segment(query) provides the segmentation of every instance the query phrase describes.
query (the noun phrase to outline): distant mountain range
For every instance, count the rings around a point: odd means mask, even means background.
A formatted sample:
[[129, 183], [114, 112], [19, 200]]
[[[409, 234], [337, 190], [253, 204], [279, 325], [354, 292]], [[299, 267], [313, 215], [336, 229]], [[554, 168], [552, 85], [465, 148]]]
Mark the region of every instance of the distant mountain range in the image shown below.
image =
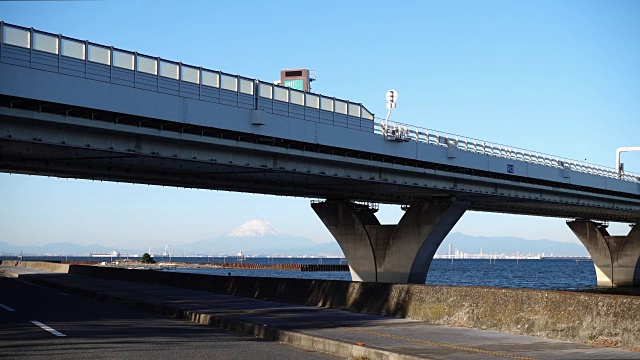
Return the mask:
[[[263, 220], [254, 219], [223, 235], [187, 244], [177, 245], [168, 249], [169, 253], [174, 256], [186, 255], [235, 255], [240, 252], [246, 255], [293, 256], [311, 255], [318, 256], [344, 256], [336, 241], [320, 244], [303, 237], [289, 235], [280, 230]], [[457, 250], [467, 253], [479, 253], [481, 248], [484, 254], [490, 253], [510, 255], [527, 253], [563, 256], [588, 256], [587, 250], [580, 244], [546, 240], [529, 240], [511, 237], [479, 237], [467, 235], [460, 233], [450, 233], [443, 242], [437, 252], [439, 254], [447, 254], [450, 243], [453, 251]], [[19, 246], [0, 241], [0, 255], [10, 255], [23, 253], [25, 255], [86, 255], [97, 252], [109, 252], [117, 249], [121, 254], [140, 255], [149, 250], [146, 249], [128, 249], [120, 248], [116, 249], [98, 244], [84, 245], [78, 245], [70, 243], [54, 243], [37, 246]]]

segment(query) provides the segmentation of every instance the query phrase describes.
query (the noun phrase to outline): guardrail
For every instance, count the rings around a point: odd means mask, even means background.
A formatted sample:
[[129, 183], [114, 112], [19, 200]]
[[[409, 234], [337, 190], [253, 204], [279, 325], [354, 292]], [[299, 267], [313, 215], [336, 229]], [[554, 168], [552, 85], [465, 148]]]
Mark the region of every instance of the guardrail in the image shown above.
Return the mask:
[[640, 175], [632, 173], [622, 173], [618, 175], [616, 169], [605, 167], [584, 162], [518, 148], [448, 133], [396, 122], [389, 122], [386, 126], [383, 118], [374, 118], [381, 122], [374, 122], [374, 132], [383, 136], [388, 140], [401, 142], [406, 141], [416, 141], [428, 144], [439, 146], [508, 159], [521, 161], [529, 163], [574, 171], [594, 175], [623, 180], [640, 184]]
[[122, 85], [250, 109], [260, 109], [265, 111], [313, 121], [329, 122], [334, 125], [372, 131], [374, 115], [361, 104], [308, 92], [304, 92], [249, 78], [172, 61], [160, 58], [81, 40], [5, 23], [0, 21], [0, 58], [2, 62]]

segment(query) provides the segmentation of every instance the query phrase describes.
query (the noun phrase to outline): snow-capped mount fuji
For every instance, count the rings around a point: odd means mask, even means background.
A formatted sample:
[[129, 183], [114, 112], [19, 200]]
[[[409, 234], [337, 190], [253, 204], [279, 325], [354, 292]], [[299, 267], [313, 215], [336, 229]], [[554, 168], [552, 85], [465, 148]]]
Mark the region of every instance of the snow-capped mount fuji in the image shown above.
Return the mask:
[[264, 220], [258, 219], [253, 219], [238, 227], [229, 232], [226, 236], [229, 237], [239, 238], [258, 237], [272, 236], [281, 237], [285, 234], [280, 230], [275, 227], [268, 222]]
[[179, 246], [175, 248], [176, 253], [218, 255], [224, 254], [233, 255], [241, 252], [246, 255], [343, 255], [339, 245], [334, 241], [328, 243], [318, 244], [304, 237], [289, 235], [278, 229], [267, 221], [259, 219], [253, 219], [222, 235], [205, 240]]

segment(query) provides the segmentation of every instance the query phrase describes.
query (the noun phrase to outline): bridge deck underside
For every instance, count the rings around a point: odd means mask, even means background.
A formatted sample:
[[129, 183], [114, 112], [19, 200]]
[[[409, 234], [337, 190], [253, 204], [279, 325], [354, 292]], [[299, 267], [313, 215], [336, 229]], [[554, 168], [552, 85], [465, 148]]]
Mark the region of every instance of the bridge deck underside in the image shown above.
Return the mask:
[[[344, 155], [344, 149], [323, 149], [317, 144], [283, 143], [283, 139], [261, 139], [249, 134], [225, 134], [222, 130], [210, 129], [209, 135], [193, 127], [187, 131], [179, 124], [143, 119], [109, 119], [94, 121], [71, 116], [63, 107], [48, 114], [43, 107], [37, 111], [0, 107], [0, 171], [15, 173], [208, 189], [327, 199], [343, 199], [398, 204], [452, 197], [471, 203], [470, 210], [629, 222], [636, 222], [640, 216], [640, 201], [606, 200], [607, 196], [589, 193], [578, 189], [568, 191], [543, 184], [528, 184], [524, 189], [522, 183], [502, 178], [478, 178], [457, 169], [439, 169], [436, 163], [422, 167], [399, 165], [393, 158], [388, 163], [364, 154]], [[85, 110], [78, 109], [76, 115]]]

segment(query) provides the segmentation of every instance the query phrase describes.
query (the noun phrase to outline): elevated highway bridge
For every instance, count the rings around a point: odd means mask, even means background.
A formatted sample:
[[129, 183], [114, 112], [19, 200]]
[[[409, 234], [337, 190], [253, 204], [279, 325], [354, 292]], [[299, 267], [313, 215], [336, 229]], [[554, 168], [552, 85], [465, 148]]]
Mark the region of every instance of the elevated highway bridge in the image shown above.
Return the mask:
[[[283, 87], [265, 82], [22, 27], [0, 23], [0, 171], [14, 173], [258, 193], [312, 198], [312, 207], [340, 244], [349, 262], [353, 280], [424, 283], [432, 257], [445, 236], [467, 210], [556, 217], [575, 219], [567, 223], [591, 253], [600, 286], [640, 286], [640, 215], [640, 176], [576, 161], [395, 123], [384, 126], [362, 104]], [[398, 225], [381, 225], [375, 216], [375, 203], [398, 204], [407, 210]], [[609, 236], [603, 221], [625, 222], [634, 225], [628, 236]]]

